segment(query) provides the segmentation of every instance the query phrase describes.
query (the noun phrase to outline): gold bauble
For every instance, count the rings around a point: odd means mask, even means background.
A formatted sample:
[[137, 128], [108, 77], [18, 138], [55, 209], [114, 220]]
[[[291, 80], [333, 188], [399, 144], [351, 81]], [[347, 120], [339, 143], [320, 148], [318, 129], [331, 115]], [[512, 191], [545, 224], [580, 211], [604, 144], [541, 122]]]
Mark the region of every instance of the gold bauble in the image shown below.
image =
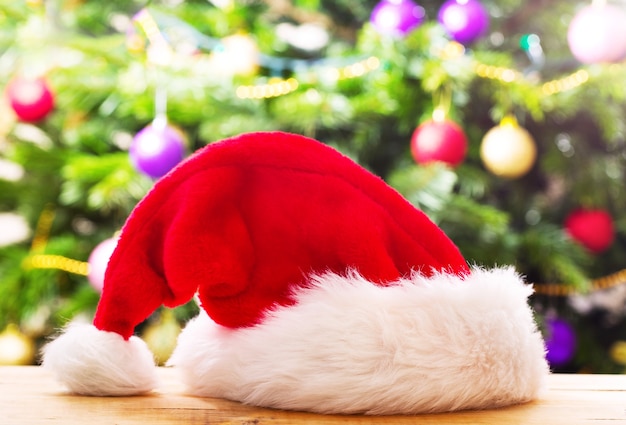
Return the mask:
[[156, 360], [159, 365], [163, 365], [170, 357], [176, 345], [177, 339], [181, 329], [172, 311], [170, 310], [164, 310], [161, 315], [158, 321], [150, 324], [146, 327], [142, 334], [142, 338], [146, 343], [154, 355]]
[[242, 34], [235, 34], [221, 39], [221, 46], [215, 49], [210, 57], [210, 63], [214, 72], [218, 75], [229, 76], [239, 75], [242, 76], [250, 76], [257, 72], [259, 65], [259, 49], [254, 39], [248, 35]]
[[537, 153], [535, 142], [529, 132], [518, 125], [516, 120], [511, 117], [507, 117], [497, 126], [488, 131], [483, 138], [480, 150], [480, 155], [485, 167], [496, 176], [513, 179], [520, 177], [527, 173], [532, 167], [536, 159]]
[[613, 344], [610, 350], [610, 355], [613, 361], [619, 364], [626, 365], [626, 341], [618, 341]]
[[17, 326], [13, 324], [9, 324], [7, 328], [0, 334], [0, 365], [30, 365], [34, 363], [35, 351], [35, 345], [32, 339], [20, 332]]

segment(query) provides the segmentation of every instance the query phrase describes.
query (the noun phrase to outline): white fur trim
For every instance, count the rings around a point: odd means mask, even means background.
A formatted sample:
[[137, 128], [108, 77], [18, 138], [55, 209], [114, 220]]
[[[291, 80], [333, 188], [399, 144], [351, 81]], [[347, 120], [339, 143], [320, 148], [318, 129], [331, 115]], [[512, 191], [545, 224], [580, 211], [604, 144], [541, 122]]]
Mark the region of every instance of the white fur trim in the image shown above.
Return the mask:
[[189, 323], [180, 336], [178, 346], [169, 363], [181, 368], [190, 391], [196, 395], [226, 398], [260, 406], [325, 413], [408, 414], [497, 407], [529, 401], [537, 397], [549, 372], [544, 356], [544, 346], [526, 299], [533, 292], [511, 268], [488, 270], [475, 269], [465, 278], [443, 275], [426, 278], [417, 275], [386, 288], [376, 286], [353, 273], [347, 277], [329, 274], [314, 278], [313, 287], [300, 291], [296, 306], [277, 309], [259, 326], [234, 330], [221, 327], [202, 314]]
[[117, 333], [98, 330], [95, 326], [86, 324], [71, 324], [62, 335], [44, 347], [43, 366], [53, 372], [59, 380], [73, 393], [95, 396], [120, 396], [140, 394], [151, 391], [156, 385], [156, 369], [152, 353], [141, 339], [134, 336], [127, 340]]

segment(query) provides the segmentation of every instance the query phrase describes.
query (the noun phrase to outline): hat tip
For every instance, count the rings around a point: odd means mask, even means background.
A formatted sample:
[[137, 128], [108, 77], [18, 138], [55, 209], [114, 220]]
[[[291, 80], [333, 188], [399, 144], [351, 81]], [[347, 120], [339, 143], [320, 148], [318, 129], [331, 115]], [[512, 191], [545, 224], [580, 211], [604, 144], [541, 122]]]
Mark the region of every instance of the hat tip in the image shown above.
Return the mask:
[[156, 387], [156, 368], [152, 354], [145, 343], [136, 336], [126, 340], [119, 334], [100, 330], [90, 324], [74, 324], [69, 325], [59, 337], [45, 346], [43, 350], [43, 367], [51, 371], [72, 393], [95, 396], [121, 396], [142, 394], [150, 391]]

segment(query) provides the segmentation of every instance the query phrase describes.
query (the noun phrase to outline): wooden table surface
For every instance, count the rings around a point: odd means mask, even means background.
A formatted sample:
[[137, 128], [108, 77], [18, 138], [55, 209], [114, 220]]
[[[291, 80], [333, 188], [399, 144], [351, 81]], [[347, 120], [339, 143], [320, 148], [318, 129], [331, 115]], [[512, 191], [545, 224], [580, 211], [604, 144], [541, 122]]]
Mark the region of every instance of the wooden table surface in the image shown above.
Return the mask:
[[323, 415], [258, 408], [220, 399], [202, 398], [184, 395], [184, 389], [174, 370], [159, 368], [161, 386], [157, 392], [146, 396], [126, 397], [83, 397], [68, 394], [52, 377], [47, 371], [35, 366], [0, 367], [0, 425], [26, 424], [30, 425], [45, 424], [117, 425], [142, 423], [146, 425], [179, 424], [238, 424], [242, 425], [283, 424], [443, 424], [536, 424], [540, 425], [577, 424], [626, 424], [626, 375], [551, 375], [549, 389], [542, 398], [534, 402], [502, 409], [413, 416], [388, 416], [384, 417]]

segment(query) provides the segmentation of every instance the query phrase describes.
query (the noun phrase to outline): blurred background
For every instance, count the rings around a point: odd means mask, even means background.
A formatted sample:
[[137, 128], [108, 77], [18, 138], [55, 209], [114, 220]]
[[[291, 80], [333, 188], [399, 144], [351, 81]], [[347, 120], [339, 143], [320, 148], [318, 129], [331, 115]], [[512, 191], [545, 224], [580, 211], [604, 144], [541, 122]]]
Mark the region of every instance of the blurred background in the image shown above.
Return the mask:
[[[556, 372], [623, 373], [626, 367], [626, 191], [626, 3], [599, 1], [497, 0], [365, 0], [158, 0], [145, 2], [113, 0], [0, 0], [0, 329], [0, 364], [37, 364], [40, 345], [73, 318], [90, 320], [97, 304], [105, 267], [119, 231], [131, 210], [161, 176], [196, 149], [225, 137], [256, 130], [283, 130], [307, 135], [333, 146], [385, 180], [426, 213], [451, 237], [471, 264], [488, 266], [513, 264], [536, 289], [531, 301], [546, 340], [550, 365]], [[194, 302], [174, 310], [159, 310], [138, 329], [161, 361], [167, 358], [181, 325], [198, 310]]]

